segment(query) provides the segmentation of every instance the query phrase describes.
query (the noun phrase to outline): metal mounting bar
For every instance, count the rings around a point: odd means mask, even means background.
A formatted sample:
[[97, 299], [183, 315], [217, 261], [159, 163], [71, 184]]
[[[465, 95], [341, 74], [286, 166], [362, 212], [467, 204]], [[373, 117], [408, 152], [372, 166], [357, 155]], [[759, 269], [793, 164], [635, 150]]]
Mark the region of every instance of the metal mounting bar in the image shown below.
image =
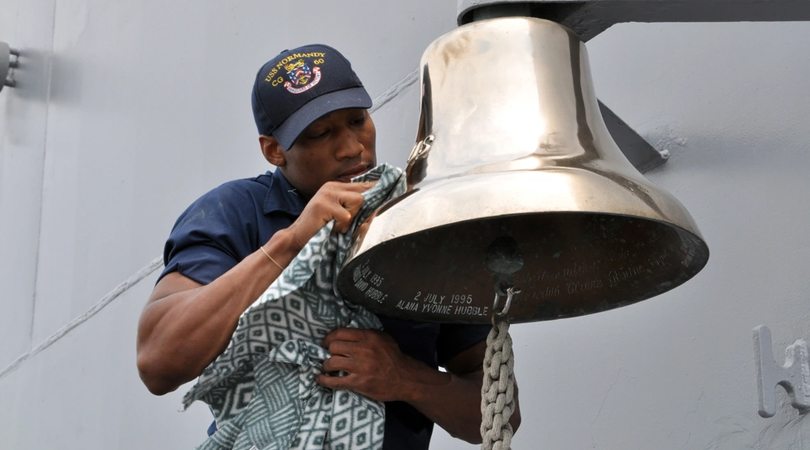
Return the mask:
[[548, 19], [571, 28], [586, 42], [615, 24], [630, 22], [762, 22], [810, 21], [810, 0], [606, 0], [539, 0], [535, 1], [517, 0], [458, 0], [458, 20], [459, 26], [487, 16], [492, 17], [519, 15]]
[[622, 152], [633, 165], [640, 172], [644, 173], [661, 165], [667, 161], [669, 157], [669, 153], [667, 149], [657, 150], [604, 104], [599, 100], [600, 110], [604, 121], [613, 139]]
[[[4, 42], [0, 42], [0, 78], [2, 78], [2, 82], [0, 82], [0, 92], [4, 86], [15, 87], [14, 79], [9, 77], [11, 71], [10, 69], [18, 67], [19, 51], [10, 48], [8, 44]], [[11, 59], [11, 55], [16, 58]]]
[[780, 384], [789, 394], [792, 406], [802, 413], [810, 412], [810, 360], [807, 343], [803, 340], [798, 340], [786, 348], [785, 364], [781, 367], [774, 362], [772, 350], [772, 340], [770, 330], [764, 325], [755, 327], [753, 337], [757, 369], [759, 412], [760, 416], [766, 418], [774, 416], [776, 411], [775, 387]]

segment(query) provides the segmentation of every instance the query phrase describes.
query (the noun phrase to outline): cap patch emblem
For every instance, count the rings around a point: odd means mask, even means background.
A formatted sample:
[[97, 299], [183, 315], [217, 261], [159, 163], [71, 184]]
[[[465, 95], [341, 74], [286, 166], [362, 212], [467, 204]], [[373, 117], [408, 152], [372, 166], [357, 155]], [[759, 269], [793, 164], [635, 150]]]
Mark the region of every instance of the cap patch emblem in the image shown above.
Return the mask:
[[321, 78], [321, 74], [320, 67], [316, 66], [311, 69], [303, 59], [300, 59], [295, 62], [288, 64], [284, 66], [290, 81], [284, 82], [284, 87], [290, 92], [294, 94], [298, 94], [306, 91], [312, 88], [318, 84]]

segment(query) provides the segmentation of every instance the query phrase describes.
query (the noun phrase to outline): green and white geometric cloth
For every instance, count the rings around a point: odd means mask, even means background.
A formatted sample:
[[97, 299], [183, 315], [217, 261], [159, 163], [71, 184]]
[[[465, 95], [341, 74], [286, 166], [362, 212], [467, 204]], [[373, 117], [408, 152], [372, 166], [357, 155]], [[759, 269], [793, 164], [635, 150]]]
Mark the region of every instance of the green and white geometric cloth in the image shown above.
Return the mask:
[[357, 179], [363, 181], [380, 180], [375, 186], [364, 193], [365, 201], [347, 233], [332, 233], [334, 220], [320, 230], [260, 298], [243, 313], [228, 348], [203, 371], [196, 384], [183, 398], [185, 408], [197, 399], [209, 404], [216, 418], [217, 431], [198, 448], [202, 450], [288, 450], [355, 450], [380, 449], [384, 440], [385, 404], [351, 391], [327, 389], [315, 383], [315, 377], [322, 372], [322, 362], [331, 355], [321, 345], [322, 338], [332, 330], [344, 327], [379, 329], [381, 325], [377, 317], [362, 307], [343, 300], [336, 288], [336, 275], [344, 260], [355, 229], [384, 202], [405, 193], [405, 181], [400, 169], [383, 164]]

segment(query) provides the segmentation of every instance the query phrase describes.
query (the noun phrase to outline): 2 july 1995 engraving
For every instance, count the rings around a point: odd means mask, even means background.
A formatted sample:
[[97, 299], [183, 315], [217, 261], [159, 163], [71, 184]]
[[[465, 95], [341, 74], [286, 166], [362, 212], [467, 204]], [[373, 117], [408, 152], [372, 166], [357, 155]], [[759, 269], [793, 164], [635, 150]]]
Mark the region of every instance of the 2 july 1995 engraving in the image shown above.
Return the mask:
[[[583, 262], [572, 258], [565, 260], [564, 253], [558, 264], [530, 265], [511, 277], [511, 284], [524, 287], [524, 298], [533, 302], [551, 302], [555, 304], [566, 305], [598, 298], [607, 290], [621, 289], [629, 283], [636, 283], [644, 277], [655, 276], [670, 267], [674, 257], [680, 264], [694, 256], [688, 252], [679, 253], [677, 249], [668, 248], [640, 255], [631, 250], [593, 258]], [[421, 287], [418, 280], [412, 280], [420, 289], [413, 289], [410, 294], [400, 286], [392, 286], [404, 280], [394, 281], [398, 276], [377, 273], [372, 262], [368, 259], [352, 270], [351, 288], [360, 294], [366, 302], [401, 311], [406, 316], [411, 314], [422, 315], [439, 321], [443, 315], [450, 321], [492, 314], [491, 299], [478, 298], [480, 287], [476, 286], [453, 292], [441, 291], [444, 286], [432, 279], [426, 279]], [[653, 233], [650, 237], [652, 242], [659, 237]]]

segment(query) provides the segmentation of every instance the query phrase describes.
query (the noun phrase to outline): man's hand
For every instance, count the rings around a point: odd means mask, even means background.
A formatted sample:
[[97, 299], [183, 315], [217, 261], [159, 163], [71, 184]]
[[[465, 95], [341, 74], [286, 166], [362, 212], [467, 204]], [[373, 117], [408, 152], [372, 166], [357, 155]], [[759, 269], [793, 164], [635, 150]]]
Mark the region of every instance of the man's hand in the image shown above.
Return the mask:
[[362, 193], [374, 186], [376, 181], [354, 183], [330, 182], [323, 185], [308, 203], [301, 215], [285, 232], [290, 233], [294, 244], [299, 250], [324, 226], [331, 220], [335, 220], [335, 230], [342, 233], [347, 232], [353, 218], [358, 212], [364, 201]]
[[379, 401], [408, 401], [414, 398], [413, 392], [417, 385], [418, 378], [413, 375], [421, 368], [415, 365], [420, 363], [403, 354], [394, 340], [387, 334], [379, 331], [342, 328], [329, 333], [323, 340], [324, 347], [328, 349], [332, 356], [323, 362], [323, 368], [326, 373], [342, 371], [348, 374], [344, 376], [319, 375], [316, 381], [321, 385], [333, 389], [351, 390]]
[[[335, 376], [321, 375], [315, 380], [321, 385], [329, 388], [352, 390], [379, 401], [406, 401], [452, 435], [471, 443], [481, 443], [480, 429], [481, 417], [480, 411], [483, 357], [486, 349], [486, 342], [481, 342], [450, 360], [446, 365], [447, 373], [440, 372], [402, 353], [391, 337], [381, 331], [350, 329], [339, 329], [327, 334], [323, 343], [332, 355], [323, 364], [325, 372], [345, 371], [347, 376]], [[515, 432], [520, 425], [520, 411], [517, 399], [518, 393], [515, 385], [516, 408], [510, 420]]]

